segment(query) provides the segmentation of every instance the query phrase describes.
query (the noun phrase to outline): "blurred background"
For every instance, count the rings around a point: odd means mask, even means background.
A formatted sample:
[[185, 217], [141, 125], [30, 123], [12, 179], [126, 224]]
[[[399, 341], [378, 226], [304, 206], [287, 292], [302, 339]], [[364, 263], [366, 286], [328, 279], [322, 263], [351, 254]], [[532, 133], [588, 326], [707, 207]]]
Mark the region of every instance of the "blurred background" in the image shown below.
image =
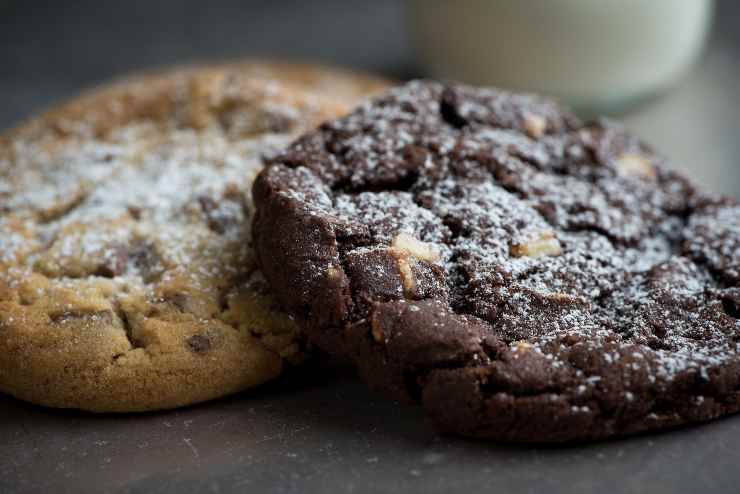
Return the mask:
[[[740, 197], [740, 1], [717, 0], [713, 13], [711, 0], [620, 0], [612, 10], [595, 10], [593, 0], [558, 0], [546, 2], [520, 2], [516, 0], [311, 0], [263, 0], [195, 1], [191, 0], [67, 1], [0, 0], [0, 128], [7, 128], [47, 106], [126, 72], [175, 64], [252, 56], [315, 60], [374, 72], [400, 79], [433, 75], [549, 92], [576, 104], [585, 115], [600, 110], [625, 121], [627, 125], [673, 160], [675, 164], [710, 189]], [[661, 63], [672, 60], [673, 67]]]

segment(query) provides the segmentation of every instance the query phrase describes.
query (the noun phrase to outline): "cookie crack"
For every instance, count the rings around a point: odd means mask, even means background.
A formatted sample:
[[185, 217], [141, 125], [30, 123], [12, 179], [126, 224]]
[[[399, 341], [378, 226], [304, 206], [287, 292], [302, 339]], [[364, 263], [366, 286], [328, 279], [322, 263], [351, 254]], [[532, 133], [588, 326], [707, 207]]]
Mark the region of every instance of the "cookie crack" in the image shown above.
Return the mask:
[[[555, 230], [565, 233], [592, 233], [605, 239], [611, 247], [620, 251], [637, 243], [646, 236], [643, 234], [633, 241], [623, 241], [607, 230], [594, 225], [570, 226], [558, 225], [537, 209], [533, 208], [538, 217]], [[387, 192], [398, 190], [408, 190], [411, 194], [414, 203], [434, 216], [444, 225], [449, 225], [450, 220], [431, 206], [413, 191], [413, 184], [419, 180], [416, 173], [409, 185], [400, 180], [394, 185], [387, 184], [377, 187], [360, 187], [344, 190], [332, 189], [333, 201], [338, 193]], [[480, 169], [486, 170], [488, 178], [493, 185], [501, 187], [522, 203], [532, 206], [532, 202], [522, 190], [499, 181], [494, 170], [479, 158], [472, 159]], [[447, 290], [452, 294], [458, 290], [455, 273], [464, 276], [466, 283], [470, 282], [464, 264], [458, 261], [459, 253], [456, 259], [451, 258], [445, 268]], [[661, 208], [662, 212], [669, 218], [678, 219], [686, 225], [691, 212], [683, 211], [677, 213]], [[464, 304], [451, 303], [450, 307], [457, 315], [475, 315], [473, 311]], [[350, 243], [341, 243], [340, 261], [346, 274], [346, 258], [345, 253], [356, 244]], [[680, 243], [654, 231], [655, 226], [650, 226], [651, 230], [650, 235], [664, 237], [673, 251], [680, 248]], [[535, 171], [549, 175], [558, 175], [541, 169], [529, 160], [521, 159], [521, 164]], [[429, 143], [416, 142], [413, 144], [439, 159], [438, 154]], [[470, 237], [464, 230], [448, 227], [452, 233], [451, 240]], [[518, 275], [514, 281], [524, 281], [539, 271], [535, 267]], [[603, 193], [608, 192], [598, 180], [578, 179], [586, 183], [591, 184]], [[605, 301], [610, 294], [602, 293], [593, 302], [598, 307], [605, 308]], [[451, 162], [447, 161], [444, 173], [448, 176], [456, 175]], [[352, 301], [356, 300], [356, 291], [354, 281], [349, 278]], [[506, 306], [502, 301], [499, 305], [499, 315]], [[485, 321], [492, 325], [496, 321]]]
[[421, 402], [424, 389], [427, 381], [433, 372], [438, 371], [452, 370], [452, 371], [478, 367], [483, 367], [479, 364], [475, 365], [470, 365], [472, 357], [465, 354], [460, 354], [446, 361], [437, 362], [432, 365], [404, 369], [404, 388], [408, 396], [415, 402]]
[[49, 211], [39, 211], [37, 215], [38, 217], [38, 223], [41, 225], [47, 225], [61, 220], [68, 216], [81, 206], [82, 206], [88, 196], [89, 192], [81, 192], [70, 202], [55, 210]]
[[[120, 301], [117, 300], [112, 304], [113, 312], [120, 322], [123, 333], [128, 341], [131, 348], [129, 351], [132, 350], [146, 347], [134, 336], [134, 329], [125, 310], [124, 310]], [[115, 360], [122, 355], [114, 356], [114, 360]]]

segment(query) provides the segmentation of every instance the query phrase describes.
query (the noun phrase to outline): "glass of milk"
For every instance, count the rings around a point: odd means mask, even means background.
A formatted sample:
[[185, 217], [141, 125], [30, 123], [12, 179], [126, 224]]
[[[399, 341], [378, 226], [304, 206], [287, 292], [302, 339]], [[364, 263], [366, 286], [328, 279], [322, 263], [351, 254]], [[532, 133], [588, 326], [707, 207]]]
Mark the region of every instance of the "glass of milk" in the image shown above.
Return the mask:
[[432, 77], [542, 93], [555, 96], [587, 114], [616, 112], [635, 102], [658, 93], [676, 83], [698, 57], [707, 38], [713, 10], [713, 0], [409, 0], [409, 18], [413, 39], [422, 65]]

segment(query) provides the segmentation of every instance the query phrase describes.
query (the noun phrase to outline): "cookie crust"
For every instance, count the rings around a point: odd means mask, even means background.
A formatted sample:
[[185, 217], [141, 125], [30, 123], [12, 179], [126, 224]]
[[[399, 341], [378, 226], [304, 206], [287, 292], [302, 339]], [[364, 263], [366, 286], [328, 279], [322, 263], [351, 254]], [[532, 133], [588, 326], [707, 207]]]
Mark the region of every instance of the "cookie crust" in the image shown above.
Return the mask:
[[278, 311], [265, 289], [250, 248], [251, 182], [265, 157], [290, 141], [292, 137], [348, 110], [363, 97], [385, 85], [372, 77], [319, 66], [254, 61], [250, 62], [177, 68], [136, 76], [96, 89], [45, 113], [0, 136], [0, 391], [37, 404], [102, 412], [132, 412], [176, 407], [204, 401], [247, 389], [279, 376], [287, 365], [298, 364], [304, 357], [293, 320]]
[[739, 410], [740, 360], [738, 353], [740, 287], [740, 207], [733, 199], [708, 196], [665, 164], [665, 160], [619, 125], [605, 120], [585, 124], [549, 99], [457, 84], [416, 81], [388, 92], [345, 117], [330, 122], [303, 136], [277, 157], [255, 182], [255, 245], [263, 272], [283, 306], [294, 315], [317, 346], [352, 360], [368, 385], [398, 400], [421, 403], [443, 430], [481, 438], [528, 442], [556, 442], [597, 439], [712, 419]]

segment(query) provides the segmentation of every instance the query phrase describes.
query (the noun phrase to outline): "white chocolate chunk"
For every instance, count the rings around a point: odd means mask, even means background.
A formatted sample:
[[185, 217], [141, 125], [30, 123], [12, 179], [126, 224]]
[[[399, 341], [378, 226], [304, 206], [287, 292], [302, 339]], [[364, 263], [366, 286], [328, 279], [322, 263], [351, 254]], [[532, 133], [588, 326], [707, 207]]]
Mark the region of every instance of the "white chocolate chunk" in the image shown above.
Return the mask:
[[406, 257], [402, 257], [397, 260], [398, 264], [398, 268], [405, 294], [409, 296], [415, 293], [416, 286], [416, 282], [411, 265], [414, 261]]
[[524, 116], [523, 125], [524, 129], [529, 136], [533, 138], [537, 138], [542, 137], [545, 133], [547, 125], [547, 122], [545, 118], [539, 115], [532, 114], [528, 114]]
[[639, 176], [647, 178], [655, 178], [655, 170], [649, 160], [639, 155], [631, 153], [627, 153], [619, 157], [615, 162], [617, 171], [622, 176]]
[[429, 262], [435, 262], [440, 259], [440, 255], [433, 245], [428, 243], [423, 242], [406, 233], [399, 233], [393, 240], [391, 246], [394, 250], [399, 251], [415, 258]]
[[385, 342], [385, 334], [381, 326], [376, 317], [373, 317], [370, 322], [371, 322], [371, 333], [373, 338], [376, 342], [381, 343]]
[[561, 245], [550, 231], [541, 233], [541, 234], [522, 244], [515, 244], [511, 246], [511, 254], [515, 257], [535, 257], [560, 255], [562, 251]]

